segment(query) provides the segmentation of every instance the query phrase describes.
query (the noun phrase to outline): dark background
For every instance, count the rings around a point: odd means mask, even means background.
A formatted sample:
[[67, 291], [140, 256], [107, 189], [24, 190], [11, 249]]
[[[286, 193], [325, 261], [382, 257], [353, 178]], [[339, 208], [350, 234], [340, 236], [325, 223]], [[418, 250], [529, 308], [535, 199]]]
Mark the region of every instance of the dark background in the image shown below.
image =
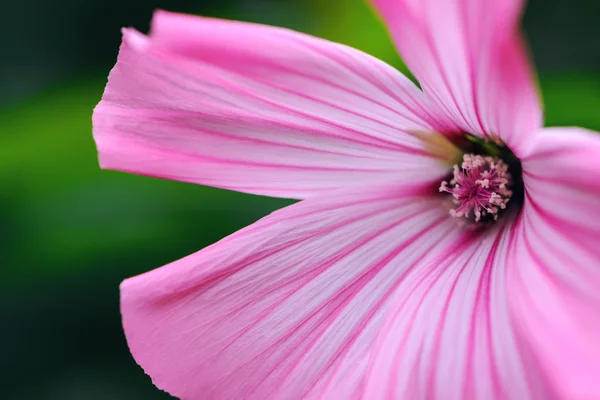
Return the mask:
[[[31, 0], [27, 2], [3, 2], [0, 13], [0, 265], [0, 399], [86, 400], [103, 399], [165, 399], [170, 397], [156, 389], [131, 358], [121, 331], [117, 287], [122, 279], [152, 269], [197, 250], [250, 223], [288, 202], [186, 184], [99, 170], [91, 130], [91, 111], [101, 96], [106, 77], [114, 63], [120, 40], [120, 26], [133, 26], [145, 32], [153, 10], [159, 8], [284, 26], [358, 47], [404, 70], [382, 26], [361, 0], [149, 0]], [[523, 23], [539, 71], [548, 125], [580, 125], [600, 131], [600, 2], [596, 0], [532, 0], [527, 9]]]

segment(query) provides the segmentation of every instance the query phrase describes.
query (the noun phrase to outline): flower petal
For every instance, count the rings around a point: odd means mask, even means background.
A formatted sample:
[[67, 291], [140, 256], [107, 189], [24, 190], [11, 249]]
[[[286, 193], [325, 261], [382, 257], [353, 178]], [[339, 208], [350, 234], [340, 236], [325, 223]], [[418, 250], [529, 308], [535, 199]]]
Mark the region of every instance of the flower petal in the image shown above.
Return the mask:
[[535, 151], [523, 160], [524, 180], [526, 192], [522, 226], [517, 235], [513, 261], [515, 268], [511, 269], [508, 277], [511, 288], [511, 309], [524, 343], [537, 357], [560, 399], [596, 399], [600, 397], [600, 250], [600, 134], [574, 128], [552, 128], [543, 130]]
[[597, 339], [600, 335], [600, 251], [597, 244], [600, 232], [600, 135], [574, 129], [546, 129], [539, 136], [535, 151], [522, 159], [526, 192], [524, 208], [516, 221], [461, 243], [439, 263], [411, 270], [397, 288], [373, 350], [368, 369], [364, 398], [453, 399], [592, 399], [600, 398], [600, 344]]
[[541, 127], [542, 115], [533, 74], [518, 29], [518, 19], [524, 0], [493, 1], [489, 0], [372, 0], [383, 16], [406, 63], [418, 80], [426, 93], [459, 124], [464, 131], [475, 135], [501, 138], [518, 156], [527, 150], [527, 143]]
[[364, 395], [364, 399], [437, 399], [441, 400], [494, 399], [553, 399], [538, 367], [530, 360], [524, 357], [509, 317], [508, 302], [510, 291], [505, 278], [507, 267], [505, 256], [511, 245], [513, 226], [509, 224], [498, 230], [487, 232], [485, 236], [476, 235], [460, 243], [440, 260], [434, 262], [435, 258], [427, 258], [422, 262], [425, 268], [413, 269], [397, 288], [393, 304], [375, 344], [368, 372], [368, 381]]
[[195, 254], [157, 270], [126, 280], [122, 285], [121, 307], [125, 332], [132, 353], [157, 386], [182, 399], [249, 399], [354, 398], [360, 394], [371, 345], [390, 303], [389, 296], [408, 273], [426, 257], [432, 264], [449, 251], [462, 236], [437, 200], [402, 189], [372, 188], [368, 191], [339, 193], [327, 199], [308, 199], [272, 214], [253, 225]]
[[283, 29], [245, 23], [158, 12], [154, 18], [151, 36], [147, 37], [133, 30], [125, 30], [118, 61], [110, 76], [103, 98], [94, 113], [94, 133], [102, 167], [261, 194], [293, 198], [304, 198], [337, 188], [384, 181], [412, 182], [435, 179], [445, 174], [446, 164], [454, 156], [451, 145], [441, 146], [442, 136], [431, 132], [452, 132], [457, 130], [415, 85], [393, 68], [357, 50]]

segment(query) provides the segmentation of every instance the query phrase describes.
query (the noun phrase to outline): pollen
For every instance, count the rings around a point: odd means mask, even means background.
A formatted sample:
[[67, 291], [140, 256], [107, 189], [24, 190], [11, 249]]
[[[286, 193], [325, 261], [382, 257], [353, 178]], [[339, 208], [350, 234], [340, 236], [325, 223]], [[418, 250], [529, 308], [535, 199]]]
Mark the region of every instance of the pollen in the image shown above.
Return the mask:
[[479, 222], [498, 219], [500, 211], [505, 209], [513, 193], [509, 189], [512, 184], [512, 178], [507, 164], [501, 159], [497, 157], [471, 154], [464, 154], [462, 163], [453, 166], [453, 177], [448, 181], [442, 181], [438, 191], [452, 194], [455, 207], [449, 211], [451, 216], [458, 218], [465, 218], [475, 222]]

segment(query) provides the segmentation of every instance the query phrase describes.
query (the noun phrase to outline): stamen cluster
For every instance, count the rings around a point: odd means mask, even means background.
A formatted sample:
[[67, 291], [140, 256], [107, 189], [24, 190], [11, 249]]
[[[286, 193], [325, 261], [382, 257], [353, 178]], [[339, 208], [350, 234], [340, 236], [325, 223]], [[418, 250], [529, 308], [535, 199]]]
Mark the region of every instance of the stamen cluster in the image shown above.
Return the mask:
[[443, 181], [438, 191], [452, 194], [455, 208], [450, 210], [450, 214], [454, 217], [474, 218], [474, 222], [479, 222], [487, 216], [497, 220], [499, 211], [505, 208], [513, 193], [509, 188], [513, 180], [508, 170], [508, 165], [501, 159], [497, 157], [468, 154], [464, 154], [462, 165], [453, 165], [453, 177], [449, 182]]

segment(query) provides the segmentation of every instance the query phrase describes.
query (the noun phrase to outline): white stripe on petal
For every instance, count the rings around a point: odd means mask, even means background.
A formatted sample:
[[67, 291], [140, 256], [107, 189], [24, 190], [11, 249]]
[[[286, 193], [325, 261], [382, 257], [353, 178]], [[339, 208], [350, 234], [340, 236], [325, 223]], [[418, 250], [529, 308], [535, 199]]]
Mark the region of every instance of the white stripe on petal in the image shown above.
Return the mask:
[[183, 399], [214, 398], [223, 399], [252, 398], [289, 399], [318, 398], [355, 398], [361, 394], [372, 343], [391, 304], [392, 295], [408, 273], [421, 265], [428, 254], [447, 255], [460, 237], [460, 232], [437, 201], [401, 190], [373, 188], [366, 192], [340, 193], [329, 199], [309, 199], [277, 212], [253, 225], [195, 254], [162, 268], [125, 281], [122, 286], [122, 309], [125, 332], [133, 355], [159, 387]]
[[518, 20], [525, 0], [371, 0], [380, 11], [403, 58], [429, 97], [466, 132], [480, 137], [499, 138], [505, 142], [516, 155], [520, 156], [529, 149], [529, 143], [542, 124], [542, 113], [532, 69], [519, 33]]
[[518, 267], [510, 269], [507, 283], [512, 289], [511, 310], [523, 339], [523, 344], [538, 360], [559, 398], [572, 399], [594, 399], [600, 397], [600, 297], [600, 134], [575, 128], [553, 128], [543, 130], [534, 151], [523, 160], [524, 179], [526, 194], [522, 220], [511, 260]]
[[412, 271], [398, 287], [395, 298], [375, 344], [367, 374], [368, 381], [363, 399], [428, 399], [451, 400], [480, 399], [493, 400], [516, 399], [523, 400], [552, 399], [551, 392], [544, 382], [539, 366], [525, 359], [508, 311], [510, 291], [506, 284], [505, 276], [510, 265], [506, 261], [513, 237], [512, 225], [508, 224], [493, 231], [467, 238], [442, 254], [435, 252], [422, 261], [422, 268]]
[[155, 16], [150, 37], [126, 28], [117, 64], [111, 73], [103, 98], [94, 113], [94, 134], [103, 167], [253, 193], [292, 198], [305, 198], [334, 189], [383, 182], [413, 182], [434, 181], [446, 174], [448, 154], [440, 154], [432, 137], [442, 137], [432, 132], [457, 132], [456, 128], [412, 82], [388, 65], [354, 49], [283, 29], [245, 23], [159, 12]]

